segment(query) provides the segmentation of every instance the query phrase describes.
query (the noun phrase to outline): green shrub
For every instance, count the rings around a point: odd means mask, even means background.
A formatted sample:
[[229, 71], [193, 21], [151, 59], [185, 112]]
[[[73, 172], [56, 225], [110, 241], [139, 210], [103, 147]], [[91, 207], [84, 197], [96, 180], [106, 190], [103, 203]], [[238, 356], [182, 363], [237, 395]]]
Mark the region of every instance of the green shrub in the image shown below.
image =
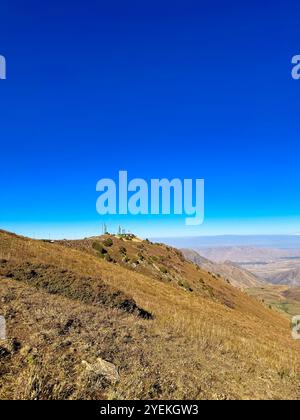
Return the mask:
[[107, 253], [105, 257], [105, 260], [109, 262], [114, 262], [113, 258]]
[[165, 266], [161, 266], [160, 269], [160, 270], [163, 274], [167, 274], [168, 272], [167, 268]]
[[106, 238], [103, 242], [104, 245], [108, 247], [111, 247], [113, 244], [113, 240], [110, 238]]
[[187, 282], [184, 280], [179, 280], [178, 283], [179, 286], [183, 288], [187, 291], [192, 292], [193, 290], [188, 283], [189, 282]]
[[101, 255], [107, 254], [107, 251], [100, 242], [94, 242], [92, 245], [93, 249], [97, 251], [98, 252], [100, 253], [98, 254], [103, 254]]
[[119, 253], [125, 255], [126, 255], [127, 251], [125, 247], [124, 246], [120, 246], [119, 249]]

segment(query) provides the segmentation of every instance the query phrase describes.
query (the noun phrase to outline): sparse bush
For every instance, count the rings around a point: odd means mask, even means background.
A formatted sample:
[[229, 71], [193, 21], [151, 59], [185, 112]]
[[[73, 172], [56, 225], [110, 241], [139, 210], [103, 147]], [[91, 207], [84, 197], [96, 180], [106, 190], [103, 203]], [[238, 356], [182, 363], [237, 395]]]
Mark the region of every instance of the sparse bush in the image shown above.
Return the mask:
[[104, 245], [108, 247], [111, 247], [113, 244], [113, 240], [110, 238], [106, 238], [103, 242]]
[[167, 274], [168, 272], [167, 268], [165, 266], [161, 266], [160, 269], [160, 270], [163, 274]]
[[114, 262], [114, 259], [107, 253], [105, 257], [105, 260], [109, 262]]
[[124, 246], [120, 246], [119, 249], [119, 253], [123, 255], [126, 255], [127, 251], [125, 247]]
[[179, 286], [183, 288], [187, 291], [192, 292], [193, 290], [190, 286], [187, 281], [183, 280], [179, 280], [178, 283]]
[[183, 254], [180, 250], [176, 249], [175, 248], [175, 252], [177, 256], [180, 260], [181, 262], [185, 262], [186, 260]]
[[92, 245], [93, 249], [95, 250], [101, 255], [107, 254], [107, 251], [100, 242], [94, 242]]

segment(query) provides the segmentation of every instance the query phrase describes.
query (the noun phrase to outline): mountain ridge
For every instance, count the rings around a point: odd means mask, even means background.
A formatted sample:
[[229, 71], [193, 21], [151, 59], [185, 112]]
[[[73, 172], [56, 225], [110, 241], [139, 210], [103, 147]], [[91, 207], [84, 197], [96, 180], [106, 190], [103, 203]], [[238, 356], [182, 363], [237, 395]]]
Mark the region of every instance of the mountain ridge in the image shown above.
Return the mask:
[[187, 259], [192, 261], [198, 265], [203, 269], [216, 275], [220, 275], [224, 278], [228, 280], [232, 285], [243, 290], [249, 288], [254, 287], [258, 287], [263, 286], [264, 280], [256, 276], [249, 271], [242, 268], [236, 263], [229, 261], [225, 261], [221, 263], [217, 263], [213, 262], [206, 258], [200, 255], [197, 251], [189, 249], [182, 249], [183, 253]]

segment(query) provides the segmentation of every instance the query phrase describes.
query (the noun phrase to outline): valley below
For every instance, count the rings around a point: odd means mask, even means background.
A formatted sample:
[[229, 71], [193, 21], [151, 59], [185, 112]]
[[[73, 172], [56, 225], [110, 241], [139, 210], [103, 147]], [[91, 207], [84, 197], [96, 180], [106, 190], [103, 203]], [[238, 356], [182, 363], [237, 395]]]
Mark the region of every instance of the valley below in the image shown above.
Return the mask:
[[216, 248], [197, 248], [196, 251], [205, 257], [217, 263], [226, 261], [230, 261], [236, 264], [241, 268], [246, 270], [252, 273], [259, 278], [269, 283], [275, 284], [286, 285], [293, 287], [300, 286], [300, 250], [295, 249], [262, 248], [258, 247], [218, 247]]
[[244, 290], [250, 295], [255, 297], [272, 308], [281, 312], [290, 318], [300, 314], [300, 250], [296, 249], [288, 249], [253, 247], [237, 246], [221, 246], [219, 247], [197, 248], [194, 250], [182, 250], [187, 258], [192, 260], [200, 265], [201, 267], [221, 275], [230, 279], [231, 284]]

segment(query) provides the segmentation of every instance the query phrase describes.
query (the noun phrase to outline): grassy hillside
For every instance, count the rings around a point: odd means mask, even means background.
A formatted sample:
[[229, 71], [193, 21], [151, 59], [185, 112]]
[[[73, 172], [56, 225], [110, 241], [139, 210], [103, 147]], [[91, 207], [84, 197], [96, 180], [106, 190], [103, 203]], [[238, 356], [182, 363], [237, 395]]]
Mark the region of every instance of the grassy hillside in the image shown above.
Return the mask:
[[300, 360], [300, 343], [291, 339], [289, 321], [253, 298], [234, 288], [221, 278], [208, 274], [192, 263], [185, 261], [181, 253], [171, 248], [146, 242], [122, 241], [116, 238], [105, 237], [70, 243], [48, 243], [15, 236], [5, 232], [0, 232], [0, 313], [6, 317], [9, 340], [0, 342], [0, 398], [70, 399], [83, 398], [135, 398], [258, 399], [299, 398]]
[[[183, 290], [189, 293], [197, 294], [219, 302], [231, 307], [239, 306], [241, 296], [237, 298], [236, 289], [228, 287], [229, 280], [223, 278], [218, 274], [214, 274], [207, 270], [203, 270], [195, 263], [186, 260], [181, 251], [163, 244], [152, 243], [148, 241], [143, 241], [137, 238], [130, 239], [109, 235], [104, 235], [100, 237], [89, 238], [81, 240], [65, 241], [55, 242], [65, 247], [82, 251], [111, 263], [112, 265], [121, 267], [132, 272], [139, 273], [145, 275], [161, 282]], [[256, 285], [261, 284], [257, 281]]]

